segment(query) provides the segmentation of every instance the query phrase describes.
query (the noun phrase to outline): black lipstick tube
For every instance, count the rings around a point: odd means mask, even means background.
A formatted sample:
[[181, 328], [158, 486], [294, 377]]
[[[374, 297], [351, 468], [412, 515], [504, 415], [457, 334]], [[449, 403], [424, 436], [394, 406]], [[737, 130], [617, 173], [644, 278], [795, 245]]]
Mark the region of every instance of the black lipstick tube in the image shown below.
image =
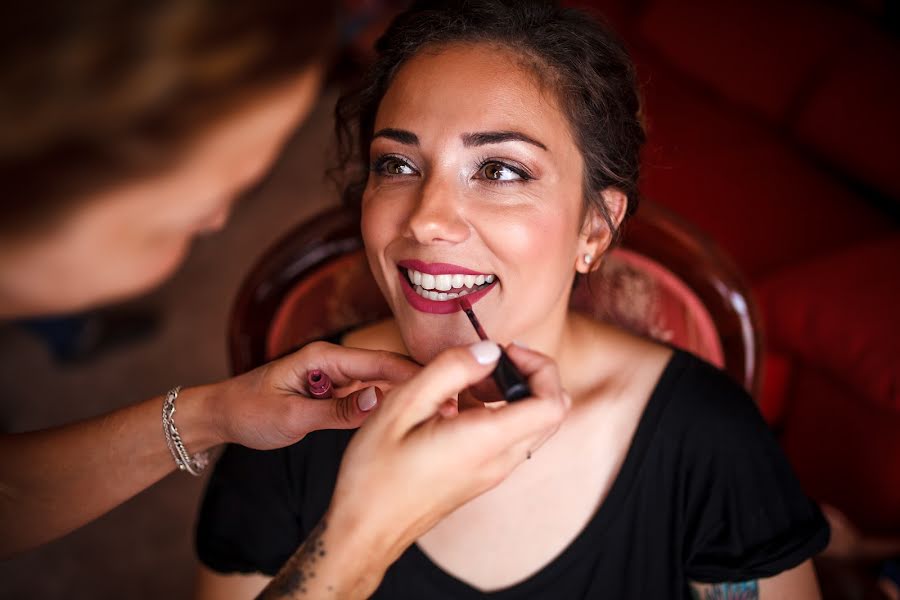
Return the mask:
[[[526, 380], [501, 346], [501, 354], [497, 364], [491, 375], [506, 401], [513, 401], [529, 397], [533, 394]], [[470, 302], [463, 297], [457, 301], [476, 331], [481, 340], [487, 340], [488, 338], [475, 315]]]

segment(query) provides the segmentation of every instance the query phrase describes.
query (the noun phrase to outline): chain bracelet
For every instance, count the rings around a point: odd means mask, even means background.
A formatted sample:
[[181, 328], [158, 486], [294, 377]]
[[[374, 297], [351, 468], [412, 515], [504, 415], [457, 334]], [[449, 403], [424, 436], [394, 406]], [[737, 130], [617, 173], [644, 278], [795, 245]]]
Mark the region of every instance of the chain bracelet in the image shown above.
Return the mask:
[[199, 476], [209, 463], [209, 455], [206, 451], [198, 453], [191, 457], [185, 448], [174, 422], [175, 403], [182, 386], [177, 386], [167, 393], [163, 404], [162, 415], [162, 425], [167, 445], [179, 470], [185, 471], [194, 476]]

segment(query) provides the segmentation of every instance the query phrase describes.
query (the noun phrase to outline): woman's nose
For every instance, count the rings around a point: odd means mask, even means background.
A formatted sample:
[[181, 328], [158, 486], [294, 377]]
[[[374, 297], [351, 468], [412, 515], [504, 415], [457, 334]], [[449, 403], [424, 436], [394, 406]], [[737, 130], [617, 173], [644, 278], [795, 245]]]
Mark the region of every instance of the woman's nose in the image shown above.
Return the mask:
[[419, 196], [408, 220], [408, 234], [422, 244], [449, 243], [460, 243], [469, 237], [469, 226], [460, 212], [461, 197], [449, 181], [434, 178], [426, 181], [420, 189]]

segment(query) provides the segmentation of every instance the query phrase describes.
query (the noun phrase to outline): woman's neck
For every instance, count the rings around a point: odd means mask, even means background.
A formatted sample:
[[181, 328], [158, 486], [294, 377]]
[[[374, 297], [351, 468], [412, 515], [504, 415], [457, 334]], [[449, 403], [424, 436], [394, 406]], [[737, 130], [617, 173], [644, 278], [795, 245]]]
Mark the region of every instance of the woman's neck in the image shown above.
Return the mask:
[[622, 381], [622, 370], [631, 364], [626, 355], [634, 345], [633, 341], [629, 341], [630, 336], [619, 329], [574, 311], [567, 311], [555, 345], [537, 349], [551, 357], [556, 361], [563, 387], [568, 391], [576, 402], [582, 397], [595, 397], [606, 389]]

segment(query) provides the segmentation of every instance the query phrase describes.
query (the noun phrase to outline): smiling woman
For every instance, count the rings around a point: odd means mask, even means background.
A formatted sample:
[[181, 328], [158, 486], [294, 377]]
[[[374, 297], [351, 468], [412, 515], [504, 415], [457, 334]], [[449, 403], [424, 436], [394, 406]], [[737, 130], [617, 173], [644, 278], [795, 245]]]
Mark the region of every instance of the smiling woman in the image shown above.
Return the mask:
[[[632, 64], [613, 36], [585, 14], [534, 0], [422, 2], [399, 17], [378, 43], [379, 59], [362, 91], [340, 101], [337, 122], [346, 161], [356, 169], [345, 198], [361, 207], [362, 232], [369, 264], [394, 317], [342, 336], [344, 345], [401, 352], [425, 364], [447, 348], [477, 339], [457, 300], [464, 295], [493, 339], [529, 346], [554, 359], [574, 407], [558, 431], [504, 482], [456, 510], [419, 538], [384, 576], [375, 598], [645, 598], [730, 597], [737, 590], [747, 598], [814, 598], [819, 595], [809, 558], [825, 546], [828, 531], [816, 506], [805, 497], [750, 398], [727, 376], [685, 352], [640, 339], [569, 310], [573, 278], [597, 267], [637, 204], [638, 157], [643, 135]], [[217, 467], [201, 513], [198, 546], [205, 581], [218, 581], [228, 572], [257, 573], [244, 579], [260, 587], [323, 514], [349, 433], [320, 432], [275, 455], [261, 456], [230, 447]], [[480, 410], [471, 394], [457, 399], [459, 411]]]
[[[462, 344], [472, 335], [462, 318], [441, 325], [443, 335], [435, 337], [432, 313], [453, 313], [459, 308], [428, 276], [471, 274], [492, 278], [492, 284], [469, 297], [495, 337], [501, 340], [519, 339], [547, 351], [546, 342], [557, 344], [567, 315], [568, 293], [576, 267], [585, 272], [590, 266], [579, 258], [588, 253], [598, 257], [611, 242], [610, 227], [601, 227], [599, 207], [603, 207], [616, 226], [624, 216], [626, 198], [618, 188], [590, 193], [583, 187], [584, 160], [570, 132], [570, 124], [555, 100], [510, 49], [482, 42], [444, 45], [440, 52], [422, 52], [408, 59], [397, 71], [378, 108], [369, 150], [371, 169], [362, 197], [362, 227], [368, 257], [377, 281], [392, 308], [406, 349], [419, 361], [427, 362], [448, 344]], [[403, 266], [408, 260], [419, 260], [424, 277], [419, 289], [411, 288]], [[496, 71], [475, 77], [488, 54]]]

